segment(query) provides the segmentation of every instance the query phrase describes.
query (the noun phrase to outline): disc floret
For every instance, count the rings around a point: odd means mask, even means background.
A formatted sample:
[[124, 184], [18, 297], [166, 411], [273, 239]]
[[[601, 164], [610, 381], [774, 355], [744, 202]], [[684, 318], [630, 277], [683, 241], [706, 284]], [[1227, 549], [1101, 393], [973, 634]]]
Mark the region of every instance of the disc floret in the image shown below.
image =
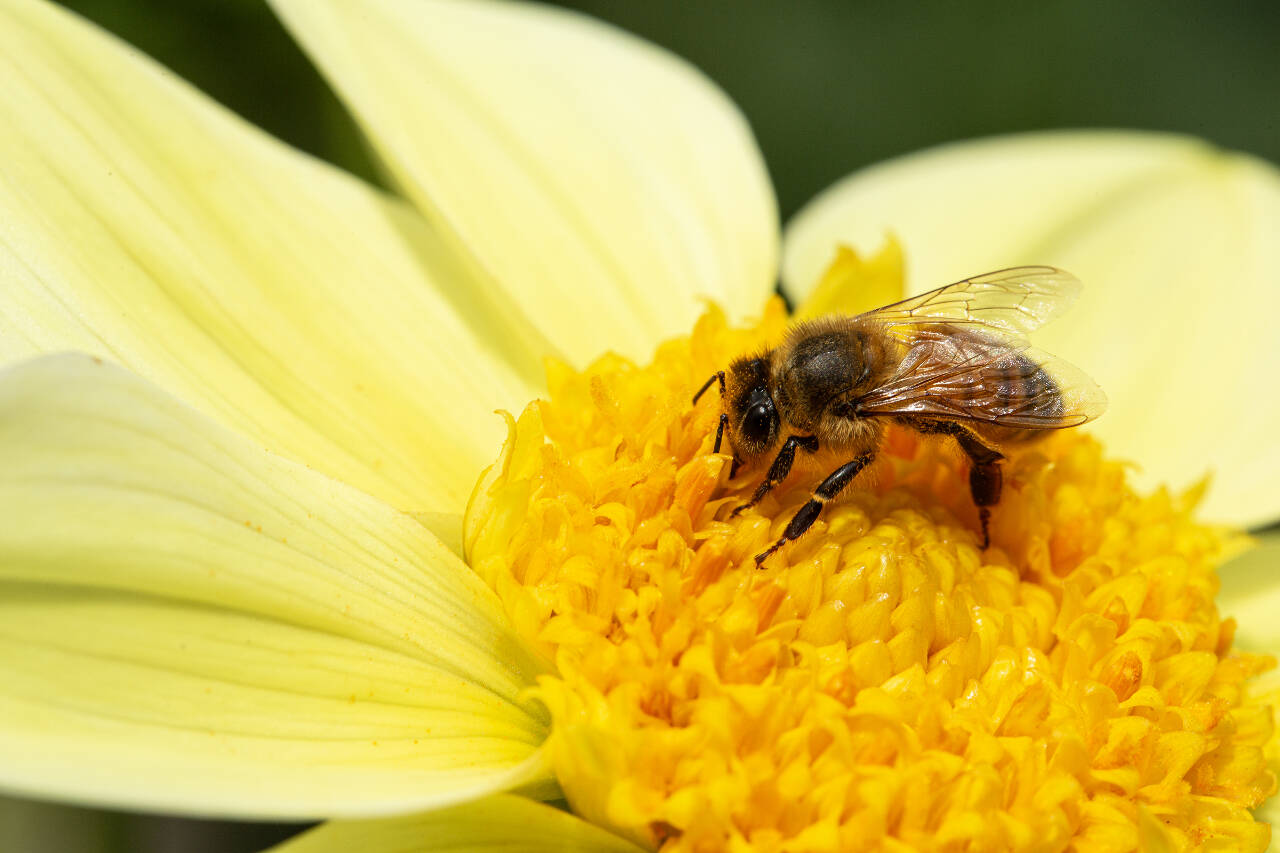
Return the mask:
[[808, 534], [757, 568], [753, 556], [775, 539], [822, 474], [799, 470], [750, 512], [731, 516], [760, 475], [747, 469], [729, 480], [729, 456], [711, 452], [719, 412], [710, 400], [691, 408], [691, 391], [732, 357], [779, 340], [786, 312], [775, 302], [754, 327], [734, 330], [712, 309], [688, 337], [663, 344], [647, 367], [606, 356], [581, 373], [553, 364], [548, 401], [533, 403], [511, 426], [502, 457], [482, 478], [468, 512], [467, 541], [470, 561], [498, 591], [518, 628], [545, 653], [551, 668], [535, 691], [555, 719], [550, 749], [561, 784], [575, 812], [664, 850], [1065, 849], [1266, 849], [1270, 829], [1248, 813], [1276, 788], [1262, 753], [1271, 736], [1270, 708], [1248, 695], [1246, 681], [1272, 661], [1232, 650], [1233, 623], [1215, 609], [1216, 564], [1239, 540], [1192, 518], [1197, 493], [1139, 495], [1125, 484], [1125, 469], [1086, 434], [1066, 432], [1009, 461], [1005, 497], [995, 511], [992, 550], [981, 552], [963, 459], [943, 444], [892, 430], [868, 481], [842, 495]]

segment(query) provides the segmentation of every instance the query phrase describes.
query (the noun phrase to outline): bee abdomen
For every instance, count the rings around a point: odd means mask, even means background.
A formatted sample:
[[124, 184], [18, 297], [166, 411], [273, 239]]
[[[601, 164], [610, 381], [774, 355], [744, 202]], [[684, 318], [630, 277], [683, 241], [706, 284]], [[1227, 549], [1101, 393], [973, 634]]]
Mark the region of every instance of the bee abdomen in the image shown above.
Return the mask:
[[1053, 376], [1039, 363], [1019, 353], [1010, 352], [993, 361], [982, 372], [981, 380], [966, 389], [966, 398], [985, 422], [978, 431], [992, 439], [1003, 442], [1027, 440], [1041, 436], [1045, 430], [1060, 427], [1065, 410], [1060, 388]]

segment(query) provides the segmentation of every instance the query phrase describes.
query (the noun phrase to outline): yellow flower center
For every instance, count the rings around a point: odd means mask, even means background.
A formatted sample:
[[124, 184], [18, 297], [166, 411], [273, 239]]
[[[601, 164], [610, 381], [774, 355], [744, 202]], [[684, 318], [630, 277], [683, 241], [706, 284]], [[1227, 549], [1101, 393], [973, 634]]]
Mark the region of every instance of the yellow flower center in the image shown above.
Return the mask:
[[607, 356], [580, 374], [557, 364], [549, 368], [550, 400], [531, 404], [511, 429], [502, 457], [482, 478], [467, 514], [467, 547], [472, 565], [496, 588], [516, 626], [552, 663], [535, 692], [555, 719], [550, 748], [558, 779], [575, 812], [661, 850], [1001, 850], [1266, 849], [1270, 831], [1248, 812], [1276, 789], [1262, 753], [1271, 733], [1270, 709], [1244, 692], [1245, 679], [1267, 667], [1270, 660], [1231, 651], [1233, 623], [1217, 614], [1215, 568], [1229, 537], [1191, 519], [1196, 494], [1138, 496], [1125, 484], [1124, 465], [1105, 459], [1097, 442], [1077, 430], [1058, 433], [1010, 459], [992, 523], [992, 549], [981, 553], [964, 460], [946, 443], [892, 431], [879, 458], [804, 536], [757, 568], [753, 557], [771, 544], [826, 471], [797, 471], [754, 510], [731, 519], [763, 473], [743, 470], [730, 481], [727, 457], [710, 453], [720, 403], [713, 392], [691, 407], [691, 391], [736, 355], [778, 340], [788, 318], [775, 301], [755, 327], [734, 330], [712, 309], [688, 338], [666, 342], [646, 368]]

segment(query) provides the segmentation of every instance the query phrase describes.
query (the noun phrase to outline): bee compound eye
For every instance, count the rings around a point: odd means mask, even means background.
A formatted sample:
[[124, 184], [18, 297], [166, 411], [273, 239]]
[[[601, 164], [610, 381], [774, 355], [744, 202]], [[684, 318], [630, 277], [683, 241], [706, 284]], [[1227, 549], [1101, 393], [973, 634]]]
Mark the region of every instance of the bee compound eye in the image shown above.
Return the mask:
[[748, 409], [743, 421], [742, 429], [746, 438], [754, 442], [762, 443], [767, 441], [772, 427], [772, 413], [766, 405], [759, 403]]

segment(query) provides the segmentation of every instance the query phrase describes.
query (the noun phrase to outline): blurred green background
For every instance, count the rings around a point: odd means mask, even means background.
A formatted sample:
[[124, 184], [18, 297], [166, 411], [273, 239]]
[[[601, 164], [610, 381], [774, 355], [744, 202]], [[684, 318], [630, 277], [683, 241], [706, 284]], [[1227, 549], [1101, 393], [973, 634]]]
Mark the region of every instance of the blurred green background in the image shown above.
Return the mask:
[[[1280, 3], [1270, 0], [1210, 4], [1199, 0], [1045, 0], [1035, 3], [982, 1], [961, 3], [711, 0], [705, 2], [573, 0], [562, 4], [614, 22], [688, 58], [718, 82], [741, 105], [756, 131], [775, 181], [784, 219], [825, 186], [850, 171], [885, 158], [951, 140], [1033, 129], [1080, 127], [1122, 127], [1182, 131], [1280, 162]], [[291, 144], [376, 181], [358, 134], [337, 101], [265, 7], [255, 0], [64, 0], [66, 5], [123, 37], [229, 107]], [[296, 828], [147, 817], [0, 799], [0, 852], [113, 853], [117, 851], [215, 853], [257, 850], [291, 834]]]

